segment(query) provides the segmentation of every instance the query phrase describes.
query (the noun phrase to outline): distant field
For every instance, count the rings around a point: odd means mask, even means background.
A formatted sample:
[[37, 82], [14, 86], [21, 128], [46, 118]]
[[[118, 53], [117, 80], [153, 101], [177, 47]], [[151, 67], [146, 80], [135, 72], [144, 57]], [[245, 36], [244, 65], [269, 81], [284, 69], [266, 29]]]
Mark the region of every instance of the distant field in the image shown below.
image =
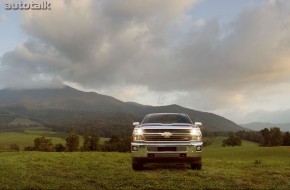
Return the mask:
[[24, 125], [28, 126], [31, 125], [42, 126], [41, 124], [28, 119], [22, 118], [18, 118], [14, 119], [11, 123], [10, 121], [10, 125], [22, 125], [26, 126]]
[[[10, 145], [14, 143], [18, 144], [19, 145], [21, 150], [22, 150], [27, 146], [33, 146], [34, 142], [34, 139], [42, 136], [46, 136], [44, 134], [40, 133], [39, 134], [35, 133], [27, 134], [29, 133], [10, 132], [1, 132], [0, 135], [0, 151], [9, 151], [10, 149]], [[56, 144], [60, 143], [64, 144], [65, 141], [61, 138], [57, 137], [48, 137], [51, 138], [53, 143]]]
[[[68, 134], [69, 133], [59, 132], [53, 132], [48, 129], [49, 128], [41, 127], [34, 127], [32, 128], [28, 128], [23, 130], [23, 132], [0, 132], [0, 152], [11, 151], [10, 146], [11, 144], [15, 143], [19, 145], [21, 150], [22, 150], [27, 146], [33, 146], [34, 142], [34, 139], [42, 136], [53, 139], [52, 140], [53, 144], [57, 144], [60, 143], [64, 145], [65, 143], [64, 136], [65, 138]], [[100, 138], [100, 143], [104, 143], [106, 141], [110, 139], [108, 138]], [[82, 146], [83, 140], [81, 136], [80, 139], [80, 146]]]
[[205, 148], [203, 154], [203, 169], [200, 171], [192, 171], [187, 165], [179, 164], [164, 165], [160, 164], [155, 164], [147, 165], [144, 171], [135, 172], [131, 168], [131, 157], [129, 153], [80, 152], [69, 153], [21, 152], [12, 152], [0, 153], [0, 189], [15, 189], [19, 188], [30, 189], [290, 189], [290, 147], [276, 147], [266, 148], [260, 147], [253, 143], [243, 141], [243, 146], [239, 147], [220, 147], [223, 137], [218, 137], [211, 146]]

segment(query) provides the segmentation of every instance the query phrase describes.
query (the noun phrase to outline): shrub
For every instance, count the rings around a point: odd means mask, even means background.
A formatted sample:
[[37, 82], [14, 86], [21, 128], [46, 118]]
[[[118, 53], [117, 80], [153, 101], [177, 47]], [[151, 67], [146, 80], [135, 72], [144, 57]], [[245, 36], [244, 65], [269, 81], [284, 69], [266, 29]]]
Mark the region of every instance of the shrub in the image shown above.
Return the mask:
[[78, 151], [79, 143], [79, 137], [74, 130], [73, 132], [71, 132], [69, 136], [65, 138], [66, 144], [66, 150], [70, 152], [77, 151]]
[[83, 137], [84, 140], [83, 145], [81, 148], [82, 151], [99, 151], [101, 148], [99, 140], [100, 141], [98, 134], [94, 134], [90, 136], [86, 134]]
[[56, 150], [55, 149], [53, 143], [50, 141], [52, 140], [44, 137], [41, 137], [39, 138], [34, 139], [34, 143], [33, 150], [40, 151], [48, 152], [52, 152]]
[[106, 152], [130, 152], [131, 148], [131, 137], [126, 137], [122, 139], [119, 134], [114, 134], [110, 139], [110, 140], [105, 142], [103, 145], [102, 150]]
[[12, 150], [19, 151], [20, 149], [19, 145], [15, 143], [14, 143], [10, 145], [10, 149]]
[[241, 146], [241, 141], [240, 137], [232, 135], [231, 136], [224, 140], [223, 141], [222, 147], [223, 146]]
[[25, 147], [24, 146], [24, 151], [33, 151], [33, 147], [29, 146]]
[[59, 143], [60, 144], [56, 144], [55, 147], [55, 151], [58, 152], [64, 152], [65, 150], [65, 146], [63, 144]]

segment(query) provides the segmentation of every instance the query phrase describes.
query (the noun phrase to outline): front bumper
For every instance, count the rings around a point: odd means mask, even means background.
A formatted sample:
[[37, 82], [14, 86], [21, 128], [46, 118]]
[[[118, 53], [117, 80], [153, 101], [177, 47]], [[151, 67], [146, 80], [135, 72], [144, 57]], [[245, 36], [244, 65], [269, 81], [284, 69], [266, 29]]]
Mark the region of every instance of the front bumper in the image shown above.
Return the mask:
[[162, 162], [179, 163], [195, 163], [201, 161], [201, 154], [203, 147], [203, 142], [198, 141], [190, 141], [188, 142], [132, 142], [131, 144], [132, 162], [136, 164], [139, 163], [158, 163]]

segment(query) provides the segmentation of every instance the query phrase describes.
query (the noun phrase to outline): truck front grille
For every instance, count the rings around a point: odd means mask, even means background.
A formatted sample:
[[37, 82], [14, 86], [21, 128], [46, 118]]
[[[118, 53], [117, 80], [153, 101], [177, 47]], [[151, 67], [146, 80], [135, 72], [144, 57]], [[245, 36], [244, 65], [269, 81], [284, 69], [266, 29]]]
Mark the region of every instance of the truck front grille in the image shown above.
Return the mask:
[[143, 139], [146, 141], [187, 141], [192, 140], [192, 136], [190, 134], [190, 129], [144, 129], [143, 134]]
[[179, 136], [173, 135], [169, 137], [165, 137], [160, 135], [148, 135], [144, 134], [143, 137], [144, 135], [144, 140], [147, 141], [187, 141], [192, 140], [192, 137], [189, 135], [185, 135]]
[[162, 133], [166, 132], [175, 133], [182, 133], [186, 134], [186, 133], [190, 134], [190, 129], [144, 129], [144, 133]]

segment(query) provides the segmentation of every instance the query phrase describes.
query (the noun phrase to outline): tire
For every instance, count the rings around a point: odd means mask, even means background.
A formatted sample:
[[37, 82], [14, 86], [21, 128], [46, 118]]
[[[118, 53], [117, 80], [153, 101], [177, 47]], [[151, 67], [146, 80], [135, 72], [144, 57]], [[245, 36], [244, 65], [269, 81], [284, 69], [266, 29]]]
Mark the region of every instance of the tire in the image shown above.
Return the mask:
[[193, 163], [191, 163], [191, 169], [194, 170], [201, 170], [202, 166], [202, 158], [200, 158]]
[[191, 164], [191, 169], [194, 170], [201, 170], [202, 166], [202, 164], [200, 163], [193, 163], [195, 164]]
[[138, 170], [143, 170], [143, 164], [133, 164], [132, 162], [132, 166], [133, 170], [140, 171]]

